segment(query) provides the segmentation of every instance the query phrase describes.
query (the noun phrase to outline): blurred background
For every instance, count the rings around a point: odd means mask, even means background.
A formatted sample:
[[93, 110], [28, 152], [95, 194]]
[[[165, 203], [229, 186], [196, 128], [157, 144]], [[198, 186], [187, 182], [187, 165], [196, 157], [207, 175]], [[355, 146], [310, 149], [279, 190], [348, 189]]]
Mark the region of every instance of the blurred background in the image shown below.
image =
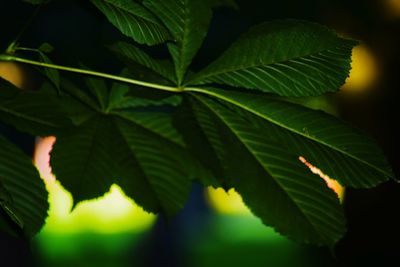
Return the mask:
[[[30, 244], [0, 234], [0, 266], [223, 266], [398, 266], [399, 262], [397, 254], [400, 248], [399, 212], [400, 196], [400, 184], [389, 182], [368, 190], [346, 189], [344, 205], [348, 222], [348, 232], [333, 250], [297, 244], [277, 234], [254, 217], [241, 202], [241, 198], [233, 190], [226, 193], [222, 190], [207, 189], [195, 184], [187, 206], [172, 222], [166, 223], [164, 219], [147, 213], [126, 197], [117, 185], [112, 186], [104, 197], [79, 204], [71, 214], [72, 197], [53, 177], [48, 166], [48, 153], [55, 138], [35, 139], [5, 125], [0, 125], [0, 131], [29, 153], [40, 170], [50, 194], [50, 205], [49, 216], [43, 229]], [[343, 36], [360, 40], [360, 45], [354, 49], [351, 75], [339, 93], [311, 99], [301, 99], [302, 104], [329, 112], [346, 120], [373, 136], [379, 143], [398, 177], [400, 164], [399, 118], [400, 76], [399, 66], [400, 28], [400, 0], [237, 0], [240, 10], [220, 9], [215, 12], [208, 37], [194, 63], [194, 68], [201, 68], [213, 59], [250, 26], [268, 20], [287, 18], [305, 19], [327, 25]], [[45, 41], [57, 48], [50, 56], [53, 61], [65, 65], [76, 66], [81, 62], [98, 70], [117, 73], [120, 66], [103, 46], [124, 38], [86, 1], [70, 1], [56, 0], [42, 8], [20, 39], [21, 45], [28, 47], [37, 47]], [[1, 0], [0, 5], [0, 49], [4, 50], [14, 39], [34, 11], [34, 7], [22, 1], [12, 0]], [[30, 68], [10, 63], [0, 63], [0, 75], [7, 77], [23, 88], [32, 89], [37, 85]], [[165, 56], [165, 51], [157, 47], [149, 50], [161, 57]]]

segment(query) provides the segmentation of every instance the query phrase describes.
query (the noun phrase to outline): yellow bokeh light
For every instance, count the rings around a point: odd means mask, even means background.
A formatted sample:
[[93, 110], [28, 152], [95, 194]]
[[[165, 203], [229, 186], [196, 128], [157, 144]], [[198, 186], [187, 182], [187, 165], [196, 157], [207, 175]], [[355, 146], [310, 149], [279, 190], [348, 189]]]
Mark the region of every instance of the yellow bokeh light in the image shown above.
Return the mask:
[[221, 188], [216, 189], [212, 187], [208, 187], [206, 191], [206, 196], [210, 205], [213, 209], [219, 213], [223, 214], [232, 215], [250, 215], [251, 213], [249, 209], [245, 205], [243, 201], [241, 196], [232, 188], [227, 192]]
[[55, 137], [47, 137], [42, 139], [38, 139], [34, 156], [34, 162], [45, 181], [49, 194], [50, 208], [44, 231], [71, 233], [86, 231], [102, 233], [134, 232], [142, 231], [150, 227], [153, 223], [155, 219], [155, 215], [149, 214], [127, 197], [117, 185], [113, 185], [108, 193], [97, 199], [79, 203], [71, 213], [72, 201], [71, 194], [62, 187], [52, 174], [49, 164], [49, 153], [55, 140]]
[[384, 9], [385, 7], [386, 12], [389, 16], [393, 16], [396, 17], [400, 16], [400, 0], [383, 0], [382, 2], [384, 5]]
[[26, 76], [21, 66], [16, 63], [10, 62], [4, 62], [0, 61], [0, 77], [1, 77], [6, 80], [13, 84], [17, 87], [20, 88], [24, 88], [25, 86], [25, 81], [24, 77]]
[[343, 86], [343, 90], [347, 92], [359, 92], [367, 90], [373, 86], [377, 79], [378, 75], [378, 68], [377, 63], [374, 57], [368, 47], [364, 45], [359, 45], [354, 47], [352, 53], [352, 59], [351, 68], [350, 74]]
[[[214, 210], [218, 213], [226, 215], [243, 215], [247, 216], [252, 214], [248, 207], [244, 203], [241, 196], [232, 188], [226, 191], [222, 188], [218, 188], [208, 187], [206, 191], [206, 197], [210, 206]], [[300, 156], [299, 160], [303, 163], [309, 168], [311, 172], [318, 175], [326, 182], [327, 186], [333, 190], [337, 194], [340, 201], [343, 201], [345, 190], [345, 188], [336, 181], [325, 174], [319, 169], [308, 162], [304, 157]]]

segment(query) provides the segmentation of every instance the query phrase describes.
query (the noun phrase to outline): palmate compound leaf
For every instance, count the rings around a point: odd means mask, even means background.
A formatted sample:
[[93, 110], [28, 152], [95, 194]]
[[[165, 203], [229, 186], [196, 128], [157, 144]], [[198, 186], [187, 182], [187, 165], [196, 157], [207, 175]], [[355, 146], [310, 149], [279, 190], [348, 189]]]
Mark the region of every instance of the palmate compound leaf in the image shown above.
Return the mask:
[[85, 83], [87, 87], [96, 100], [100, 110], [105, 110], [107, 106], [108, 100], [109, 102], [108, 96], [109, 98], [109, 91], [106, 83], [104, 79], [95, 78], [91, 77], [86, 77], [85, 79]]
[[71, 121], [67, 118], [63, 106], [62, 99], [57, 95], [48, 92], [49, 84], [44, 84], [39, 91], [28, 91], [19, 89], [10, 83], [0, 78], [0, 121], [12, 125], [19, 130], [33, 134], [42, 136], [55, 134], [60, 131], [65, 127], [70, 125]]
[[305, 157], [307, 161], [321, 169], [324, 173], [337, 180], [344, 186], [359, 187], [371, 187], [395, 177], [381, 150], [373, 140], [359, 130], [332, 116], [322, 112], [313, 110], [294, 104], [263, 95], [258, 95], [215, 89], [200, 88], [199, 92], [215, 97], [242, 109], [241, 114], [248, 112], [256, 116], [246, 116], [248, 121], [263, 128], [264, 132], [272, 139], [283, 146], [296, 155]]
[[51, 163], [52, 169], [57, 178], [63, 185], [73, 196], [75, 204], [82, 200], [98, 197], [108, 191], [112, 183], [114, 171], [110, 164], [113, 160], [112, 156], [107, 152], [108, 143], [113, 139], [110, 123], [105, 118], [99, 117], [93, 117], [83, 123], [78, 127], [58, 136], [51, 153]]
[[152, 13], [140, 4], [132, 0], [91, 0], [92, 3], [106, 16], [108, 20], [124, 34], [141, 44], [153, 45], [162, 43], [170, 39], [170, 34], [168, 31], [158, 20]]
[[[144, 108], [150, 106], [154, 107], [158, 107], [165, 110], [169, 108], [162, 108], [164, 107], [174, 107], [178, 106], [181, 102], [181, 96], [179, 95], [161, 91], [159, 92], [154, 92], [150, 91], [146, 88], [137, 87], [133, 88], [130, 85], [116, 82], [113, 85], [109, 94], [107, 110], [120, 110], [122, 113], [124, 109], [137, 108]], [[145, 113], [144, 116], [145, 116], [150, 113]]]
[[[126, 193], [131, 196], [136, 200], [136, 196], [143, 196], [147, 198], [153, 195], [153, 207], [143, 206], [146, 210], [154, 212], [163, 211], [166, 215], [171, 216], [175, 214], [184, 207], [191, 188], [191, 182], [196, 174], [193, 169], [189, 168], [190, 162], [185, 157], [184, 150], [180, 147], [166, 139], [160, 137], [146, 130], [142, 131], [129, 121], [125, 120], [117, 120], [118, 128], [124, 141], [124, 145], [129, 147], [131, 154], [120, 158], [120, 170], [126, 178], [120, 181], [120, 185], [126, 189]], [[145, 196], [141, 187], [134, 184], [139, 180], [148, 182], [149, 191]], [[131, 163], [136, 160], [137, 166]], [[151, 202], [147, 201], [146, 204]]]
[[40, 177], [38, 172], [32, 164], [32, 159], [13, 144], [0, 135], [0, 214], [0, 231], [5, 230], [14, 235], [19, 236], [21, 232], [25, 237], [31, 237], [38, 232], [44, 223], [49, 205], [47, 201], [47, 193], [43, 181]]
[[[267, 225], [273, 226], [277, 231], [293, 239], [301, 242], [332, 246], [343, 236], [345, 229], [345, 222], [342, 208], [335, 193], [329, 189], [323, 180], [309, 171], [298, 159], [297, 155], [289, 151], [281, 144], [271, 139], [263, 128], [255, 127], [239, 115], [215, 101], [199, 95], [194, 95], [193, 106], [199, 123], [206, 135], [210, 135], [210, 142], [213, 146], [216, 139], [217, 147], [223, 144], [223, 150], [217, 148], [216, 150], [225, 168], [227, 185], [236, 189], [242, 196], [245, 202], [252, 211], [256, 215]], [[208, 127], [211, 121], [217, 125], [217, 129]]]
[[182, 147], [155, 132], [129, 120], [111, 116], [104, 117], [94, 117], [77, 129], [66, 136], [58, 137], [53, 149], [51, 164], [57, 178], [72, 194], [76, 203], [83, 200], [99, 197], [107, 191], [112, 183], [117, 183], [122, 187], [127, 195], [131, 197], [146, 210], [152, 212], [162, 212], [170, 216], [174, 214], [183, 207], [190, 190], [193, 177], [196, 173], [197, 166], [190, 161]]
[[193, 178], [206, 179], [210, 176], [201, 165], [184, 150], [180, 136], [172, 126], [171, 121], [171, 115], [166, 112], [158, 111], [158, 105], [144, 109], [142, 105], [138, 110], [132, 109], [110, 109], [107, 114], [98, 112], [89, 119], [64, 135], [58, 136], [52, 152], [51, 165], [56, 176], [61, 182], [72, 194], [76, 202], [100, 196], [108, 190], [112, 183], [119, 184], [129, 196], [145, 209], [152, 212], [162, 212], [170, 216], [174, 214], [183, 207], [190, 190]]
[[343, 84], [349, 72], [351, 51], [356, 42], [338, 37], [334, 32], [321, 25], [309, 22], [297, 20], [285, 20], [265, 23], [253, 27], [235, 42], [217, 59], [204, 69], [189, 79], [187, 85], [216, 83], [249, 89], [255, 89], [284, 96], [313, 96], [335, 91]]
[[148, 7], [151, 11], [155, 13], [171, 32], [174, 39], [175, 43], [169, 43], [168, 48], [174, 61], [177, 83], [180, 86], [184, 80], [187, 70], [193, 58], [202, 44], [203, 40], [207, 33], [212, 14], [211, 7], [207, 1], [197, 0], [165, 0], [161, 1], [155, 0], [144, 0], [143, 4]]

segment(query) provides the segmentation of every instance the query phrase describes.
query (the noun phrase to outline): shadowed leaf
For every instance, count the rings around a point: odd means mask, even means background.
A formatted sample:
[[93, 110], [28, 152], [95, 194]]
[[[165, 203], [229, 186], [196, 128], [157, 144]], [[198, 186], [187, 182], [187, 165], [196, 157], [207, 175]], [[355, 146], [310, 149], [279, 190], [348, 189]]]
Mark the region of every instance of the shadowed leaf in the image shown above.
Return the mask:
[[[0, 208], [4, 211], [2, 216], [0, 216], [0, 227], [8, 225], [8, 231], [15, 235], [19, 235], [18, 228], [22, 229], [23, 234], [28, 237], [33, 237], [42, 227], [47, 216], [47, 210], [49, 206], [47, 200], [47, 193], [43, 181], [40, 177], [38, 172], [32, 164], [32, 160], [18, 148], [0, 135]], [[18, 227], [11, 226], [3, 216], [6, 214]]]
[[215, 89], [199, 89], [204, 93], [222, 100], [244, 110], [255, 115], [259, 119], [247, 119], [263, 128], [267, 135], [276, 142], [283, 145], [294, 154], [306, 157], [308, 161], [322, 170], [331, 177], [338, 180], [342, 185], [356, 187], [371, 187], [395, 177], [381, 150], [372, 139], [359, 130], [332, 116], [322, 112], [313, 110], [294, 104], [275, 99], [270, 97]]
[[[310, 173], [308, 169], [299, 161], [297, 155], [293, 154], [280, 144], [269, 138], [265, 131], [261, 128], [254, 127], [237, 114], [215, 102], [196, 95], [195, 107], [196, 114], [208, 113], [219, 121], [218, 130], [219, 134], [217, 145], [222, 142], [224, 149], [219, 151], [220, 157], [226, 167], [226, 182], [241, 194], [245, 202], [255, 215], [259, 216], [264, 223], [273, 227], [279, 232], [295, 240], [307, 243], [332, 246], [341, 238], [345, 231], [344, 215], [336, 194], [328, 188], [323, 180]], [[214, 143], [215, 136], [209, 140]], [[207, 135], [207, 128], [203, 127]]]
[[209, 5], [207, 2], [195, 0], [166, 0], [162, 1], [154, 0], [144, 0], [144, 5], [154, 12], [167, 27], [172, 34], [175, 42], [174, 44], [168, 44], [168, 48], [171, 54], [175, 64], [175, 68], [178, 85], [180, 85], [184, 80], [188, 68], [191, 62], [201, 45], [205, 36], [206, 36], [212, 13]]

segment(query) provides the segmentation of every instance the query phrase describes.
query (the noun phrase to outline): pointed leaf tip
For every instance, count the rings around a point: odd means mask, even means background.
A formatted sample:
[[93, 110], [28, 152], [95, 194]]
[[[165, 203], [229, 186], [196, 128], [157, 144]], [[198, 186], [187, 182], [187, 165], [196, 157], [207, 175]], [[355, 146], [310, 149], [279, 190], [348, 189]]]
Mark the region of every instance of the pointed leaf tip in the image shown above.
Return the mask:
[[250, 89], [254, 89], [285, 96], [314, 96], [329, 92], [337, 91], [349, 75], [351, 51], [356, 42], [338, 37], [333, 31], [323, 26], [309, 22], [297, 20], [285, 20], [265, 23], [253, 27], [239, 38], [236, 42], [217, 59], [190, 80], [188, 84], [206, 84], [215, 83]]

